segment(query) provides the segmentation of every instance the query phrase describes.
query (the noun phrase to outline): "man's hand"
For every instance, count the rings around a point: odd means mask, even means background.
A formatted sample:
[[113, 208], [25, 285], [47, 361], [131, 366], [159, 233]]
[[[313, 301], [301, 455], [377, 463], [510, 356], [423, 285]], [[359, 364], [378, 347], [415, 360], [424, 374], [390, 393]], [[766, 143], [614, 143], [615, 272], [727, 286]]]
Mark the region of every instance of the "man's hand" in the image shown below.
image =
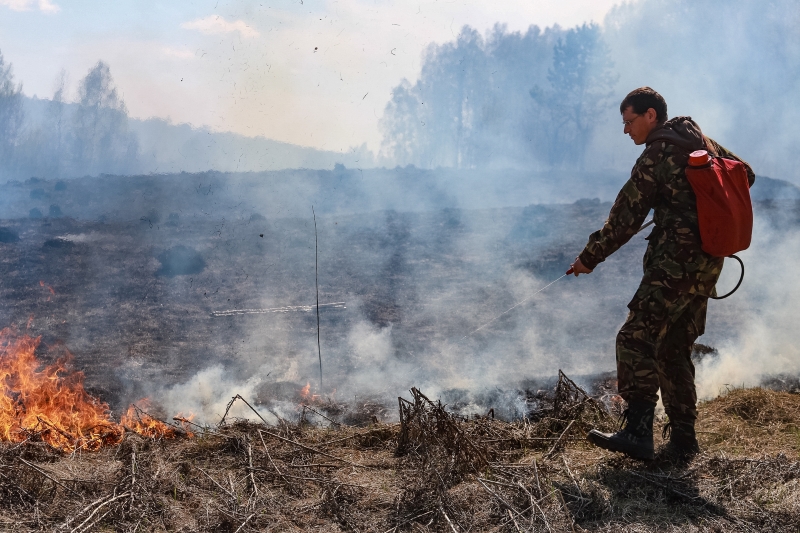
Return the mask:
[[573, 264], [571, 264], [571, 272], [576, 277], [580, 274], [588, 274], [593, 272], [593, 270], [585, 267], [578, 256]]

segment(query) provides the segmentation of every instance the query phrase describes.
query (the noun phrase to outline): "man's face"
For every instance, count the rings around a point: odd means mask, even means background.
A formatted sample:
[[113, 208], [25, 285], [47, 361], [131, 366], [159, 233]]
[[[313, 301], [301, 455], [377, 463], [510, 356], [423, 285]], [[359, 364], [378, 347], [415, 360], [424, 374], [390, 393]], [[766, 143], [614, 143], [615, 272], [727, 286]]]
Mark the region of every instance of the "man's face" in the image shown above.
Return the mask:
[[644, 144], [650, 132], [654, 129], [657, 124], [656, 113], [654, 109], [650, 107], [644, 114], [638, 114], [633, 111], [633, 107], [629, 106], [623, 111], [622, 116], [624, 127], [624, 133], [629, 135], [636, 145]]

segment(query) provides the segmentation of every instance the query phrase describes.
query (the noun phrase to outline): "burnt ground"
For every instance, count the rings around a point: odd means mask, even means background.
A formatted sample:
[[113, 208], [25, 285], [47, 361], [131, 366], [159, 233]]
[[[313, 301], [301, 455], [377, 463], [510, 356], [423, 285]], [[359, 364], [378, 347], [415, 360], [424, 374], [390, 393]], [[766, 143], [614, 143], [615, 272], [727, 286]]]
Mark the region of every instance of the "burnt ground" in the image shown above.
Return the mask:
[[[253, 218], [245, 220], [88, 221], [63, 218], [0, 220], [0, 225], [19, 236], [17, 241], [0, 243], [0, 323], [43, 338], [42, 360], [48, 361], [46, 346], [63, 342], [75, 356], [74, 367], [85, 372], [87, 387], [118, 410], [141, 393], [139, 382], [179, 383], [209, 364], [223, 364], [234, 373], [273, 358], [306, 360], [296, 382], [316, 379], [316, 317], [309, 310], [214, 317], [214, 311], [314, 305], [314, 220]], [[600, 223], [608, 206], [594, 202], [586, 206], [547, 206], [500, 210], [417, 213], [382, 212], [360, 215], [318, 217], [320, 302], [347, 302], [347, 309], [321, 309], [322, 342], [326, 357], [347, 356], [346, 337], [355, 322], [366, 322], [378, 330], [392, 327], [392, 356], [407, 359], [426, 353], [431, 342], [462, 336], [516, 301], [507, 277], [516, 271], [545, 281], [559, 276], [588, 229]], [[642, 241], [620, 254], [618, 265], [627, 269], [606, 277], [634, 276]], [[490, 336], [514, 329], [515, 322], [501, 320], [480, 334]], [[577, 215], [579, 229], [567, 231], [566, 226]], [[563, 242], [554, 245], [552, 234], [564, 235]], [[540, 314], [543, 321], [553, 320], [544, 307]], [[444, 314], [433, 305], [444, 298]], [[331, 372], [347, 373], [347, 365]], [[556, 296], [564, 301], [564, 286]]]
[[[500, 209], [318, 214], [320, 301], [348, 304], [321, 311], [322, 348], [328, 382], [325, 397], [337, 397], [329, 388], [348, 391], [347, 402], [332, 400], [339, 412], [311, 403], [338, 423], [330, 424], [312, 412], [276, 426], [212, 425], [190, 440], [151, 441], [129, 434], [124, 445], [95, 454], [62, 455], [37, 442], [0, 445], [0, 517], [7, 530], [232, 531], [282, 530], [433, 531], [471, 530], [720, 531], [792, 531], [797, 529], [798, 426], [796, 393], [738, 389], [701, 407], [700, 438], [705, 452], [688, 466], [662, 461], [644, 466], [586, 446], [581, 433], [592, 423], [612, 428], [614, 420], [563, 413], [552, 420], [525, 418], [511, 408], [521, 389], [528, 407], [536, 408], [560, 367], [573, 376], [613, 369], [613, 338], [638, 279], [644, 240], [637, 237], [590, 277], [565, 280], [461, 343], [459, 339], [559, 275], [605, 217], [610, 204], [591, 201]], [[221, 364], [232, 379], [263, 378], [254, 395], [265, 416], [271, 399], [282, 398], [300, 414], [298, 388], [317, 378], [316, 317], [308, 310], [217, 316], [220, 311], [308, 306], [314, 303], [314, 219], [267, 216], [220, 206], [190, 211], [165, 201], [134, 218], [107, 206], [105, 216], [22, 218], [0, 220], [0, 323], [43, 338], [42, 361], [55, 357], [47, 347], [63, 343], [74, 355], [74, 367], [86, 373], [86, 387], [118, 412], [154, 388], [188, 381], [205, 367]], [[403, 431], [397, 420], [396, 395], [426, 381], [435, 388], [420, 387], [458, 412], [494, 411], [498, 418], [464, 418], [430, 409], [398, 458]], [[742, 298], [715, 303], [704, 342], [713, 345], [758, 308]], [[800, 203], [766, 202], [758, 205], [759, 227], [785, 232], [800, 226]], [[769, 384], [792, 391], [797, 378], [779, 375]], [[473, 449], [469, 443], [488, 452], [451, 459], [454, 450]], [[449, 417], [447, 439], [430, 429]], [[492, 373], [484, 380], [458, 381], [468, 373]], [[614, 392], [607, 382], [598, 394]], [[62, 204], [81, 206], [80, 197]]]

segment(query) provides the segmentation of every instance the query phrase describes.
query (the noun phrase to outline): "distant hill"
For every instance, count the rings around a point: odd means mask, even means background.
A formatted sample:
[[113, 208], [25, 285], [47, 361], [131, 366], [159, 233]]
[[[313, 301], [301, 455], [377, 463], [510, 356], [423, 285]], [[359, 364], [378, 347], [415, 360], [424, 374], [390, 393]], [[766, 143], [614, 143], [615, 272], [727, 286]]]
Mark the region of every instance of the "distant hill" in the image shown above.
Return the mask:
[[[141, 120], [128, 117], [127, 129], [136, 136], [138, 143], [137, 168], [130, 168], [127, 174], [198, 172], [213, 170], [225, 172], [243, 172], [285, 169], [289, 168], [330, 169], [338, 162], [355, 169], [374, 166], [373, 154], [364, 145], [342, 152], [319, 150], [260, 137], [250, 137], [228, 132], [216, 132], [204, 127], [195, 127], [189, 124], [173, 124], [167, 120], [156, 118]], [[47, 99], [24, 97], [24, 108], [28, 130], [45, 127], [52, 102]], [[78, 106], [71, 103], [64, 104], [65, 117], [68, 122]], [[52, 176], [37, 176], [48, 178]]]
[[370, 167], [374, 165], [373, 154], [364, 146], [344, 152], [324, 151], [260, 137], [250, 137], [228, 132], [214, 132], [204, 127], [196, 128], [188, 124], [172, 124], [166, 120], [154, 118], [145, 120], [129, 119], [129, 128], [138, 136], [140, 161], [145, 172], [165, 173], [206, 171], [211, 169], [224, 172], [243, 172], [295, 168], [318, 169], [331, 169], [337, 162], [352, 167]]

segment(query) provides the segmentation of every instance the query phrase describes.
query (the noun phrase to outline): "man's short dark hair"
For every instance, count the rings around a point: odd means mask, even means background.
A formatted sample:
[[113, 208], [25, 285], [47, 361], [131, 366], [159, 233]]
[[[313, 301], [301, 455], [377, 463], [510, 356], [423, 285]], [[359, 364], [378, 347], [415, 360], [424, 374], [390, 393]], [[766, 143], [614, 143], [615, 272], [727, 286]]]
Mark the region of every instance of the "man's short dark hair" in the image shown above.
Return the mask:
[[620, 105], [620, 113], [622, 114], [628, 107], [632, 107], [635, 114], [644, 114], [648, 109], [652, 108], [655, 110], [658, 122], [664, 122], [667, 118], [667, 104], [663, 97], [657, 92], [649, 87], [641, 87], [632, 91], [625, 97]]

